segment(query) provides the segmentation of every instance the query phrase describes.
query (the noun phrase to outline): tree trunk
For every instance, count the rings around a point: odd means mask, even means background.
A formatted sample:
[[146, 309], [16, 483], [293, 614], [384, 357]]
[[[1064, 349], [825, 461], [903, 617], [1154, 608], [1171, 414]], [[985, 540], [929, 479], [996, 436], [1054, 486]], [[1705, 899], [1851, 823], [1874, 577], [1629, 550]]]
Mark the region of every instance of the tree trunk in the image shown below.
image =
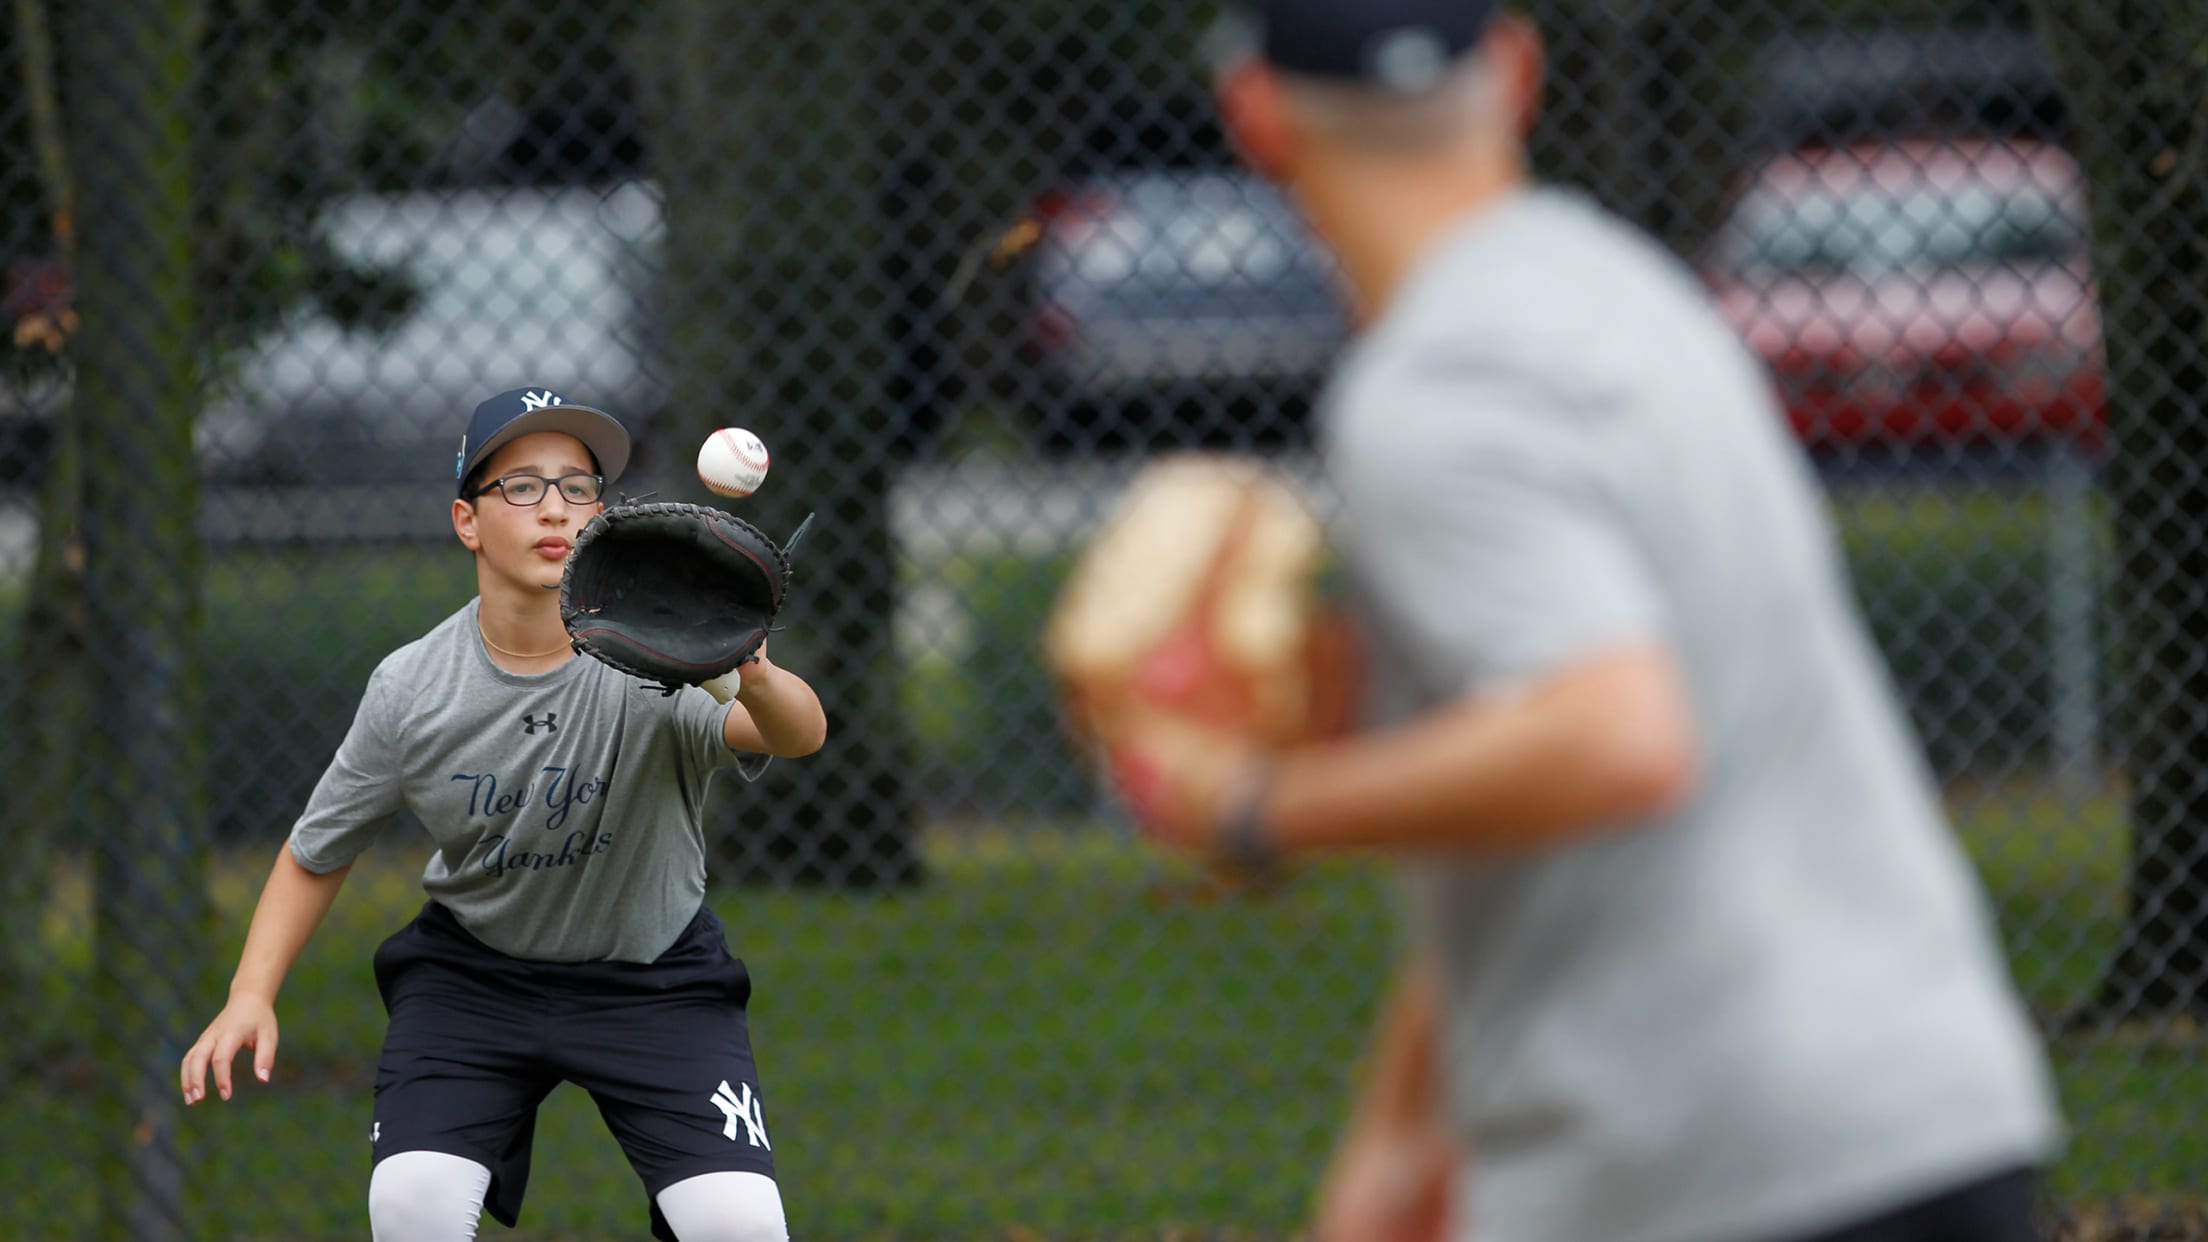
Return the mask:
[[92, 1103], [99, 1125], [100, 1237], [141, 1241], [186, 1236], [186, 1176], [176, 1134], [181, 1108], [175, 1071], [192, 1029], [205, 953], [204, 797], [195, 682], [200, 564], [196, 531], [197, 485], [191, 450], [193, 374], [191, 128], [188, 108], [200, 32], [191, 0], [118, 0], [65, 8], [64, 64], [73, 169], [78, 181], [78, 414], [85, 443], [101, 450], [83, 472], [83, 607], [92, 661], [85, 699], [102, 707], [79, 764], [79, 836], [94, 843], [95, 962]]
[[256, 219], [272, 170], [283, 166], [281, 131], [290, 114], [273, 69], [277, 35], [265, 0], [229, 0], [217, 33], [212, 31], [199, 55], [212, 82], [199, 91], [195, 141], [200, 154], [194, 185], [194, 283], [191, 290], [198, 321], [204, 331], [224, 331], [255, 322], [250, 292], [255, 264], [268, 261]]
[[[89, 718], [82, 601], [80, 438], [73, 407], [58, 409], [40, 483], [39, 536], [20, 635], [7, 737], [5, 778], [12, 797], [9, 813], [0, 817], [0, 850], [11, 862], [0, 876], [0, 996], [20, 998], [0, 1041], [0, 1081], [11, 1080], [48, 1053], [61, 1034], [39, 1018], [49, 967], [41, 926], [53, 884], [57, 847], [69, 818], [69, 794], [83, 726]], [[55, 242], [67, 260], [73, 229], [72, 190], [60, 117], [51, 34], [42, 3], [16, 0], [12, 13], [34, 150]]]
[[2095, 996], [2077, 1020], [2092, 1023], [2208, 1012], [2208, 661], [2201, 660], [2201, 636], [2208, 628], [2208, 408], [2208, 289], [2199, 279], [2208, 268], [2208, 10], [2170, 0], [2034, 0], [2035, 16], [2072, 104], [2077, 142], [2088, 171], [2106, 359], [2111, 458], [2107, 480], [2115, 514], [2117, 611], [2125, 654], [2123, 738], [2128, 755], [2132, 841], [2124, 936]]
[[879, 229], [871, 125], [898, 121], [864, 114], [863, 27], [844, 10], [824, 12], [797, 0], [726, 6], [703, 0], [666, 0], [654, 36], [641, 40], [653, 164], [667, 203], [665, 314], [673, 391], [653, 468], [668, 480], [685, 479], [692, 449], [716, 426], [743, 425], [761, 434], [774, 457], [774, 471], [756, 499], [721, 503], [782, 539], [811, 511], [816, 522], [797, 551], [785, 631], [769, 641], [772, 656], [813, 683], [830, 716], [830, 742], [816, 757], [775, 763], [739, 796], [719, 798], [713, 828], [716, 879], [870, 887], [904, 884], [920, 877], [891, 631], [897, 602], [895, 549], [889, 519], [893, 425], [886, 382], [892, 359], [886, 307], [869, 267]]

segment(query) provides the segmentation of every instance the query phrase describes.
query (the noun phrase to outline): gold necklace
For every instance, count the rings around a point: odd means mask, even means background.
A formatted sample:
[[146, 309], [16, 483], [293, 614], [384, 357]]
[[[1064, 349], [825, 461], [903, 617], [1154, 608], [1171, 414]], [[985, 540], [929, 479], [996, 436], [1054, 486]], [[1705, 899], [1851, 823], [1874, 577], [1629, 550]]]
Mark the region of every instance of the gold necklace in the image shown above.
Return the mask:
[[502, 647], [489, 638], [478, 619], [478, 631], [485, 644], [498, 653], [519, 659], [538, 659], [570, 649], [572, 644], [565, 644], [539, 653], [522, 653]]

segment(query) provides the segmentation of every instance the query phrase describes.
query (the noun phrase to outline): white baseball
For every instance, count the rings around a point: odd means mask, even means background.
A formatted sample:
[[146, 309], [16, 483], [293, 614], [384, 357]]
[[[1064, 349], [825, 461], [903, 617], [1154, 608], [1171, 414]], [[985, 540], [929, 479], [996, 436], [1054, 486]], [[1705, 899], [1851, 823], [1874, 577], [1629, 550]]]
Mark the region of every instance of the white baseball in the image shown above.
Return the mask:
[[739, 428], [722, 428], [712, 433], [701, 446], [697, 459], [697, 471], [700, 481], [713, 492], [727, 497], [745, 497], [757, 490], [767, 473], [771, 460], [762, 440], [750, 431]]

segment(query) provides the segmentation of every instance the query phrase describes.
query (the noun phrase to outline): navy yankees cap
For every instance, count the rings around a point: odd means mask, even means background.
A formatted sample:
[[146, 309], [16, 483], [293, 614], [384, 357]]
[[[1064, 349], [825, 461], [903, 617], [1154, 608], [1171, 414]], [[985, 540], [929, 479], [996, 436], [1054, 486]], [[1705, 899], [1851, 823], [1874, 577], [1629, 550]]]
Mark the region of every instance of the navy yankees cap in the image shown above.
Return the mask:
[[516, 438], [536, 432], [559, 432], [575, 437], [593, 454], [602, 477], [609, 485], [620, 475], [630, 456], [630, 439], [624, 426], [610, 414], [592, 407], [574, 403], [547, 387], [514, 389], [486, 399], [475, 407], [462, 439], [455, 466], [456, 488], [463, 488], [469, 472], [500, 447]]
[[1491, 0], [1249, 0], [1246, 7], [1256, 51], [1269, 64], [1284, 73], [1415, 95], [1436, 86], [1459, 59], [1481, 42], [1497, 7]]

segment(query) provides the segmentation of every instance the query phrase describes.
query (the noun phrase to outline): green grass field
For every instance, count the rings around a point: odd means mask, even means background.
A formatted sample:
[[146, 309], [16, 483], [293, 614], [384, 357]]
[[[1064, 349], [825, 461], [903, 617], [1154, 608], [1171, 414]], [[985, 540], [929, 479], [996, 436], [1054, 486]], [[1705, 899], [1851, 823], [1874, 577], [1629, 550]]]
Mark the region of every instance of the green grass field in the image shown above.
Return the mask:
[[[1389, 888], [1374, 872], [1346, 867], [1309, 871], [1273, 895], [1210, 902], [1189, 898], [1184, 872], [1108, 835], [1036, 829], [938, 833], [929, 843], [932, 883], [906, 895], [870, 896], [734, 891], [715, 899], [755, 977], [754, 1033], [794, 1236], [817, 1239], [1025, 1237], [1116, 1239], [1187, 1235], [1289, 1237], [1301, 1219], [1394, 938]], [[187, 1113], [184, 1131], [196, 1167], [195, 1236], [226, 1239], [350, 1239], [362, 1231], [369, 1087], [381, 1016], [368, 973], [369, 950], [418, 904], [409, 870], [386, 848], [362, 865], [286, 990], [284, 1051], [275, 1084]], [[2197, 1044], [2166, 1037], [2060, 1049], [2062, 1086], [2077, 1136], [2055, 1186], [2076, 1206], [2173, 1200], [2208, 1184], [2208, 1071]], [[2017, 969], [2036, 1007], [2052, 1012], [2081, 996], [2114, 936], [2121, 851], [2108, 810], [2017, 800], [1988, 804], [1967, 830], [2008, 923]], [[520, 1237], [574, 1239], [641, 1237], [642, 1195], [585, 1098], [564, 1088], [546, 1106]], [[96, 1135], [64, 1079], [17, 1091], [0, 1110], [0, 1197], [59, 1238], [90, 1227]], [[202, 990], [212, 1006], [266, 863], [261, 853], [224, 861], [215, 884], [224, 959]], [[59, 948], [76, 948], [83, 895], [61, 893], [51, 927]], [[61, 1019], [81, 1002], [64, 990], [53, 1001]]]

